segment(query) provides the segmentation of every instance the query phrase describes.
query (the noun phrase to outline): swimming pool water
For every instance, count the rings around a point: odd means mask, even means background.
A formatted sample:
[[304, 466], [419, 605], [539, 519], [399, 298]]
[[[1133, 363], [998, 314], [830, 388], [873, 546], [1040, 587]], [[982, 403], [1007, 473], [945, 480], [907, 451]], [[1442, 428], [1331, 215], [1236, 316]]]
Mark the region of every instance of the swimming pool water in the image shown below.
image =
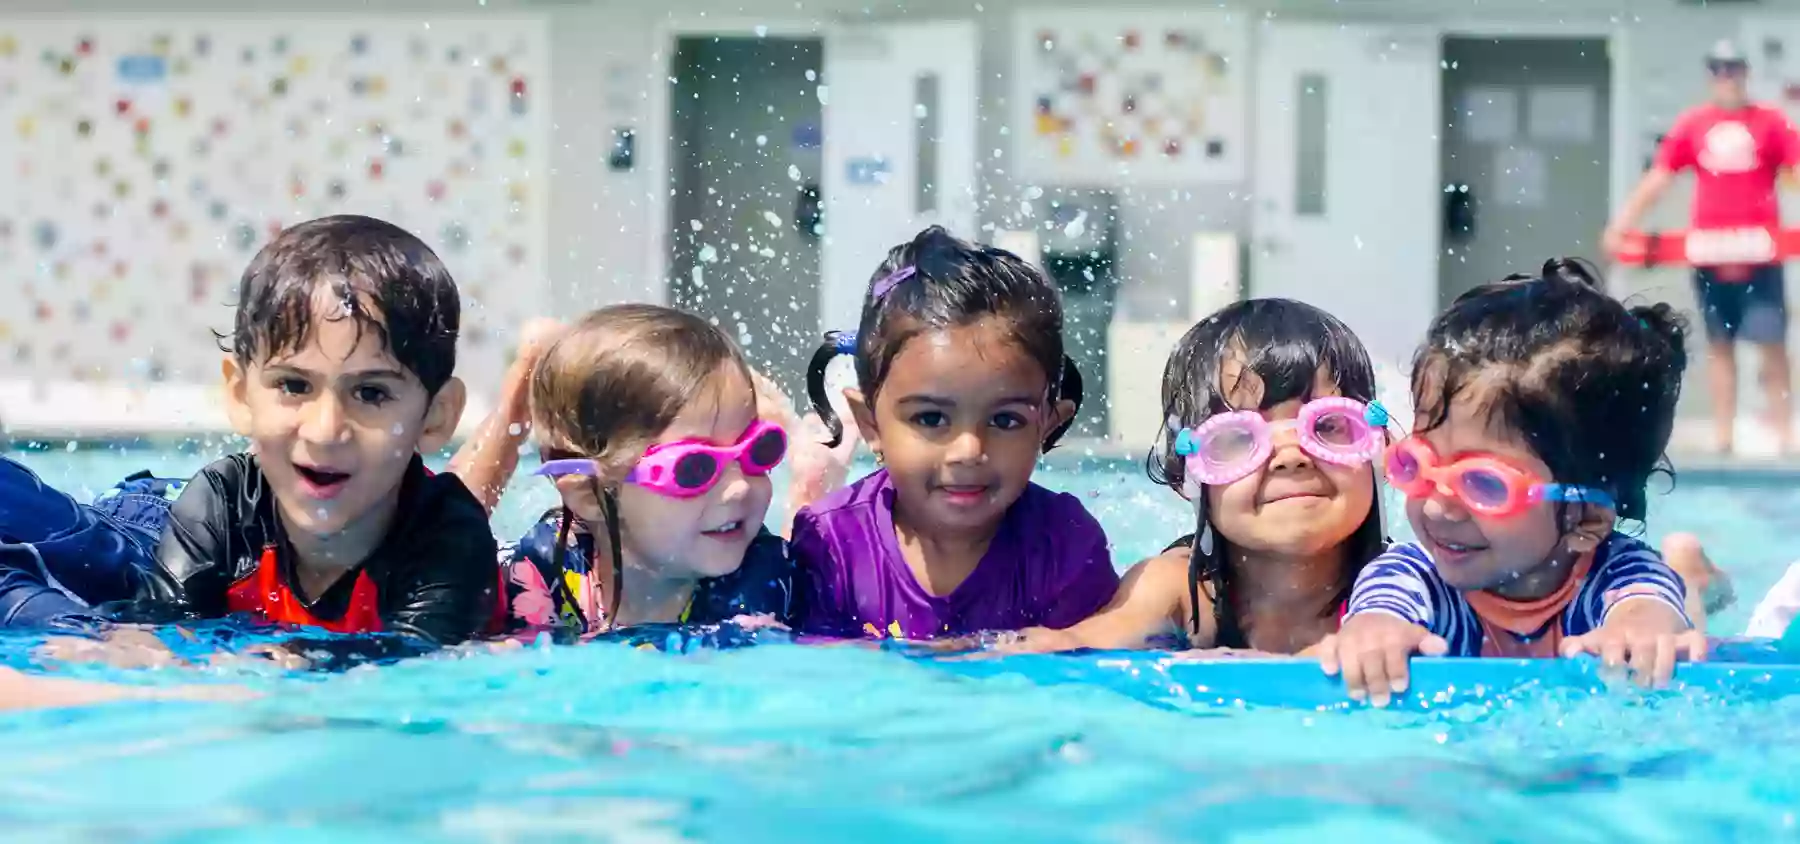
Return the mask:
[[[1115, 683], [1045, 683], [1004, 669], [984, 677], [870, 648], [777, 645], [680, 656], [603, 644], [424, 660], [323, 678], [178, 670], [131, 675], [81, 666], [68, 673], [160, 683], [227, 680], [273, 693], [242, 704], [133, 704], [0, 718], [0, 831], [27, 840], [859, 841], [1505, 841], [1714, 841], [1793, 839], [1800, 802], [1800, 700], [1760, 700], [1723, 694], [1590, 694], [1524, 689], [1473, 704], [1423, 712], [1305, 711], [1198, 704], [1169, 694], [1151, 678], [1116, 672]], [[1649, 537], [1677, 529], [1697, 531], [1751, 602], [1800, 551], [1800, 491], [1775, 485], [1683, 482], [1671, 495], [1653, 497]], [[1041, 472], [1040, 482], [1082, 495], [1113, 537], [1121, 564], [1155, 551], [1184, 529], [1185, 507], [1125, 465], [1096, 462]], [[205, 463], [205, 455], [158, 452], [61, 451], [23, 455], [48, 481], [89, 494], [137, 468], [182, 475]], [[497, 532], [513, 535], [550, 496], [523, 482], [507, 500]], [[0, 656], [13, 665], [30, 659], [30, 639], [0, 639]], [[1742, 628], [1742, 607], [1714, 620], [1716, 633]], [[1077, 656], [1087, 670], [1109, 672], [1105, 657]]]

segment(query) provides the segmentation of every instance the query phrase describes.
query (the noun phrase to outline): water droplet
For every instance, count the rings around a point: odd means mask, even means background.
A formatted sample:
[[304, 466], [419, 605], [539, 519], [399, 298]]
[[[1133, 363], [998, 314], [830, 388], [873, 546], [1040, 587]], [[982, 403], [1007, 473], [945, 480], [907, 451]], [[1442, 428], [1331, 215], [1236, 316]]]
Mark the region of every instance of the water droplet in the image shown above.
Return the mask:
[[391, 431], [394, 436], [400, 436], [404, 435], [405, 431], [404, 425], [401, 423], [395, 423]]
[[773, 211], [766, 210], [762, 212], [763, 219], [773, 227], [778, 229], [783, 225], [783, 221], [781, 217]]
[[790, 165], [787, 172], [788, 178], [792, 181], [797, 182], [801, 181], [802, 177], [800, 169], [795, 165]]
[[718, 259], [717, 251], [713, 245], [709, 244], [704, 244], [701, 248], [698, 255], [698, 260], [704, 263], [715, 263]]
[[758, 147], [765, 147], [768, 142], [767, 136], [759, 134], [755, 137], [755, 142]]
[[518, 436], [522, 434], [523, 430], [523, 426], [519, 423], [516, 422], [509, 425], [507, 430], [510, 436]]
[[829, 87], [826, 85], [819, 85], [816, 89], [816, 96], [821, 105], [829, 105]]
[[805, 72], [805, 79], [810, 82], [814, 82], [817, 81], [817, 72], [812, 69], [807, 69]]
[[704, 225], [699, 219], [691, 219], [689, 223], [691, 231], [696, 232], [700, 232], [704, 230]]

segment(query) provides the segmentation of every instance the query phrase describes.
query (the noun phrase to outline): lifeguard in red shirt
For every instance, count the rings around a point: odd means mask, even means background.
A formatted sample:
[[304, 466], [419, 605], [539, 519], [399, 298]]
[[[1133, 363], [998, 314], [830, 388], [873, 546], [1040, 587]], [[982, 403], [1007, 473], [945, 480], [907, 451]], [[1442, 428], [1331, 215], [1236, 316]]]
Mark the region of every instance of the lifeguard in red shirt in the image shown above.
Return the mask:
[[[1773, 242], [1763, 233], [1780, 228], [1780, 208], [1776, 190], [1779, 174], [1800, 164], [1800, 135], [1778, 106], [1749, 102], [1746, 91], [1747, 59], [1729, 42], [1720, 42], [1706, 58], [1711, 78], [1710, 101], [1680, 115], [1660, 146], [1653, 165], [1606, 228], [1601, 241], [1608, 254], [1619, 255], [1645, 212], [1659, 200], [1682, 170], [1694, 169], [1696, 180], [1687, 243], [1690, 260], [1701, 240], [1727, 242], [1734, 233], [1750, 232], [1766, 244]], [[1779, 255], [1772, 251], [1765, 263], [1706, 265], [1718, 262], [1692, 260], [1698, 303], [1704, 314], [1709, 343], [1709, 373], [1719, 451], [1732, 451], [1736, 411], [1736, 341], [1754, 343], [1761, 351], [1761, 379], [1768, 398], [1768, 421], [1784, 454], [1792, 450], [1792, 419], [1784, 275]]]

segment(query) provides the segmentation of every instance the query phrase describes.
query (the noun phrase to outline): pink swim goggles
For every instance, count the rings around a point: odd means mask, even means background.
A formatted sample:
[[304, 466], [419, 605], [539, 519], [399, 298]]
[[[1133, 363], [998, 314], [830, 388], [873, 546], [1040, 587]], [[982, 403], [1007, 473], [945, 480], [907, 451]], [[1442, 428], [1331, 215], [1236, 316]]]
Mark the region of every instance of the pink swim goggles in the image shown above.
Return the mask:
[[[627, 476], [626, 481], [662, 495], [677, 498], [691, 498], [705, 494], [717, 484], [729, 463], [736, 461], [746, 476], [765, 476], [785, 458], [788, 440], [785, 431], [775, 423], [759, 420], [751, 425], [734, 445], [714, 446], [704, 440], [694, 439], [651, 446]], [[574, 458], [545, 461], [533, 474], [552, 477], [571, 474], [595, 475], [598, 470], [594, 459]]]
[[1383, 430], [1388, 414], [1378, 403], [1369, 405], [1348, 398], [1331, 397], [1312, 400], [1303, 406], [1295, 419], [1270, 422], [1257, 411], [1235, 411], [1214, 416], [1196, 428], [1179, 430], [1174, 447], [1177, 454], [1186, 458], [1186, 471], [1192, 479], [1208, 485], [1229, 484], [1250, 475], [1271, 458], [1274, 432], [1294, 427], [1302, 450], [1318, 460], [1348, 466], [1371, 462], [1385, 446]]

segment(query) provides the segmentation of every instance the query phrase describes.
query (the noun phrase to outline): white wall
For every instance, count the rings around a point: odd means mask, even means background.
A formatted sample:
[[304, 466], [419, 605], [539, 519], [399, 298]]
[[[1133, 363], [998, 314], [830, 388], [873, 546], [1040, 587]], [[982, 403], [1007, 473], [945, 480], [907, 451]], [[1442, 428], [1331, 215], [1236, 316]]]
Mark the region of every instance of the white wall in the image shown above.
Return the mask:
[[[648, 136], [657, 89], [666, 84], [667, 46], [663, 41], [671, 19], [822, 26], [838, 20], [973, 16], [982, 26], [983, 40], [981, 218], [987, 227], [1008, 227], [1022, 187], [1009, 171], [1010, 144], [1003, 133], [1014, 41], [1009, 30], [1014, 10], [1031, 0], [809, 0], [798, 13], [790, 0], [682, 0], [672, 12], [635, 0], [597, 0], [592, 4], [490, 0], [484, 6], [498, 13], [542, 15], [550, 24], [551, 129], [546, 270], [551, 306], [564, 315], [623, 299], [663, 300], [663, 284], [651, 274], [662, 220], [650, 217], [649, 196], [668, 187], [655, 169], [663, 139]], [[1581, 24], [1617, 26], [1628, 36], [1618, 72], [1631, 81], [1616, 107], [1635, 134], [1620, 151], [1622, 160], [1640, 160], [1648, 154], [1650, 140], [1680, 109], [1702, 93], [1699, 58], [1714, 39], [1737, 35], [1739, 12], [1677, 5], [1673, 0], [1372, 0], [1355, 2], [1255, 0], [1233, 6], [1267, 17], [1334, 17], [1451, 22], [1462, 28], [1477, 20], [1497, 29]], [[1240, 183], [1120, 191], [1127, 288], [1122, 295], [1126, 314], [1184, 300], [1187, 236], [1198, 229], [1246, 230], [1249, 187]], [[146, 4], [121, 0], [14, 0], [0, 16], [143, 15]], [[156, 3], [158, 15], [237, 13], [291, 14], [291, 5], [272, 1], [168, 0]], [[421, 21], [451, 9], [465, 17], [483, 10], [465, 0], [397, 0], [380, 4], [382, 16], [418, 14]], [[606, 162], [611, 129], [622, 124], [638, 129], [638, 166], [629, 173], [610, 172]], [[1687, 288], [1678, 274], [1665, 273], [1629, 281], [1629, 288], [1677, 299]], [[315, 0], [307, 12], [338, 17], [367, 14], [371, 6], [352, 0]], [[1755, 6], [1758, 13], [1800, 8], [1797, 0], [1783, 0]], [[1658, 222], [1679, 222], [1680, 203], [1672, 197]], [[1178, 9], [1183, 5], [1145, 0], [1135, 6]], [[1073, 0], [1045, 0], [1032, 6], [1081, 6]]]

